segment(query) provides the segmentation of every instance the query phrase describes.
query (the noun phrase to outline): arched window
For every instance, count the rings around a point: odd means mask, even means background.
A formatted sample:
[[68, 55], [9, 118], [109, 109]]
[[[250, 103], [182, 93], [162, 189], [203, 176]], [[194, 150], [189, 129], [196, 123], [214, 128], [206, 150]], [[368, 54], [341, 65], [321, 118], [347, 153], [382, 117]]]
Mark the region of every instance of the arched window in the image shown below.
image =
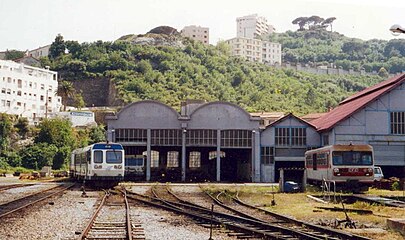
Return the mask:
[[167, 167], [170, 168], [174, 168], [179, 167], [179, 152], [175, 151], [169, 151], [167, 154]]
[[200, 168], [201, 166], [201, 153], [196, 151], [192, 151], [194, 152], [190, 152], [189, 157], [189, 168]]
[[[155, 168], [159, 167], [159, 152], [157, 151], [152, 150], [151, 153], [151, 168]], [[147, 151], [144, 151], [143, 154], [145, 156], [147, 156]]]

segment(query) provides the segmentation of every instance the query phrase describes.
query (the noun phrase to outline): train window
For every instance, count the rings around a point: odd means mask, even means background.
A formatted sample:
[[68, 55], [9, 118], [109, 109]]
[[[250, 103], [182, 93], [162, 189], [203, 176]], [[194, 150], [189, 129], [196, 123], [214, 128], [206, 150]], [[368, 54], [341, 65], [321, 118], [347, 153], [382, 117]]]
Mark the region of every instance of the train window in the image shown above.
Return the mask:
[[336, 165], [371, 165], [372, 163], [372, 153], [370, 152], [350, 151], [344, 152], [346, 151], [334, 151], [332, 154], [333, 164]]
[[122, 151], [118, 151], [116, 150], [114, 151], [106, 151], [106, 162], [109, 163], [122, 163]]
[[103, 163], [103, 152], [101, 151], [94, 151], [93, 155], [94, 157], [94, 163]]

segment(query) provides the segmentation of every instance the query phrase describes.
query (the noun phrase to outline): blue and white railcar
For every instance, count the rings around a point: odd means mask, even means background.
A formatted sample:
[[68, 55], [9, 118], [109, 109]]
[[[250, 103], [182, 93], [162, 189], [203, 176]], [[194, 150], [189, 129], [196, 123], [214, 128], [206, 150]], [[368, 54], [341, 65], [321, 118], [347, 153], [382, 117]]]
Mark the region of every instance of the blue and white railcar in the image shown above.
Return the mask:
[[121, 144], [111, 143], [97, 143], [83, 148], [76, 149], [71, 153], [71, 157], [70, 172], [73, 178], [89, 180], [123, 180], [125, 168], [124, 163], [124, 150]]

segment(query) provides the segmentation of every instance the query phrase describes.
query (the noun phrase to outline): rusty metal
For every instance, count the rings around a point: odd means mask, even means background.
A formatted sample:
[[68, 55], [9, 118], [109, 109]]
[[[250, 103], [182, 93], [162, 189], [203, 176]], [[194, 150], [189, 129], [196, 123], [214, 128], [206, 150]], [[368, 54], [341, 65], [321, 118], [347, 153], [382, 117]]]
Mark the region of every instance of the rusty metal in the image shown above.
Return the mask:
[[[132, 225], [130, 214], [130, 207], [128, 202], [127, 195], [125, 189], [118, 191], [111, 190], [106, 191], [97, 209], [94, 213], [87, 225], [78, 239], [126, 239], [130, 240], [134, 239], [133, 233], [133, 228], [137, 229], [135, 237], [137, 239], [145, 239], [143, 231], [139, 224]], [[104, 207], [109, 207], [122, 206], [124, 201], [125, 213], [125, 218], [117, 220], [103, 220], [103, 216], [105, 217], [106, 212], [101, 213], [101, 209]], [[121, 195], [122, 192], [123, 202], [121, 200], [118, 202], [109, 200], [112, 194], [117, 194], [117, 193]]]
[[105, 193], [98, 207], [94, 213], [93, 214], [85, 229], [83, 231], [79, 238], [80, 239], [85, 239], [85, 237], [89, 232], [95, 220], [98, 215], [98, 214], [102, 208], [109, 193], [108, 191], [105, 191]]
[[174, 202], [157, 197], [153, 197], [127, 191], [132, 195], [128, 197], [146, 204], [172, 211], [189, 216], [193, 218], [198, 219], [205, 223], [210, 223], [212, 213], [214, 216], [212, 220], [214, 224], [218, 226], [221, 225], [225, 226], [229, 229], [242, 233], [246, 236], [253, 237], [258, 237], [264, 239], [324, 239], [318, 236], [311, 236], [304, 232], [299, 232], [292, 228], [286, 228], [280, 225], [261, 222], [245, 218], [238, 216], [215, 211], [213, 212], [209, 209], [199, 206], [198, 208], [192, 204]]

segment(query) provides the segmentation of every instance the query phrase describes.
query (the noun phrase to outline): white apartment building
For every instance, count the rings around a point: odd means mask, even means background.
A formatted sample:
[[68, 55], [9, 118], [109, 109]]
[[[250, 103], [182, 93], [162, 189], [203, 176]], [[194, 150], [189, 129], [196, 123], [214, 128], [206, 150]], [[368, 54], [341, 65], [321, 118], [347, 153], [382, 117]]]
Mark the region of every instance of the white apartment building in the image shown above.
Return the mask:
[[242, 17], [238, 17], [236, 20], [237, 24], [237, 37], [250, 38], [256, 38], [260, 36], [264, 36], [273, 33], [275, 29], [272, 25], [268, 24], [267, 19], [264, 17], [259, 16], [256, 14], [246, 16]]
[[246, 59], [250, 61], [259, 62], [273, 65], [276, 64], [281, 64], [282, 59], [281, 48], [281, 44], [267, 41], [263, 41], [258, 39], [236, 37], [226, 41], [230, 46], [232, 51], [232, 55], [241, 57]]
[[183, 37], [187, 37], [194, 40], [202, 42], [204, 44], [208, 45], [209, 43], [209, 28], [205, 27], [195, 26], [196, 25], [192, 25], [190, 26], [186, 26], [181, 30], [181, 34]]
[[38, 59], [41, 57], [43, 57], [48, 56], [50, 47], [52, 45], [45, 45], [47, 46], [40, 47], [36, 49], [32, 50], [30, 50], [27, 52], [27, 56], [30, 56], [35, 58]]
[[37, 68], [18, 63], [11, 61], [0, 60], [0, 112], [3, 113], [22, 116], [27, 118], [31, 124], [35, 124], [43, 118], [48, 117], [48, 114], [58, 112], [61, 106], [61, 97], [55, 95], [58, 88], [57, 73], [46, 69]]

